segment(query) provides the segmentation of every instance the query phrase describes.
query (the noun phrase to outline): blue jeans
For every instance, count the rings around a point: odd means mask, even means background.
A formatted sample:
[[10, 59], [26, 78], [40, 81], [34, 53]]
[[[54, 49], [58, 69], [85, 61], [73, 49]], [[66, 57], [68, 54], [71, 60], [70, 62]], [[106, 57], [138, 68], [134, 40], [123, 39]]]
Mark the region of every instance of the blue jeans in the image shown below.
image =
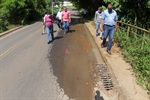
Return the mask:
[[110, 26], [104, 25], [104, 36], [102, 44], [103, 45], [107, 44], [106, 43], [106, 39], [109, 35], [109, 40], [107, 46], [107, 50], [111, 50], [112, 45], [112, 41], [114, 34], [115, 26]]
[[[98, 31], [100, 27], [100, 22], [96, 22], [96, 35], [98, 35], [99, 34]], [[102, 32], [100, 31], [100, 37], [102, 37]]]
[[64, 29], [65, 34], [68, 30], [69, 32], [69, 21], [65, 21], [64, 22], [63, 21]]
[[62, 24], [61, 20], [57, 20], [57, 24], [60, 29], [62, 29]]
[[[47, 38], [47, 42], [49, 42], [54, 39], [53, 30], [53, 25], [49, 26], [46, 26]], [[52, 40], [51, 38], [52, 36]], [[51, 36], [50, 37], [50, 35], [51, 35]]]

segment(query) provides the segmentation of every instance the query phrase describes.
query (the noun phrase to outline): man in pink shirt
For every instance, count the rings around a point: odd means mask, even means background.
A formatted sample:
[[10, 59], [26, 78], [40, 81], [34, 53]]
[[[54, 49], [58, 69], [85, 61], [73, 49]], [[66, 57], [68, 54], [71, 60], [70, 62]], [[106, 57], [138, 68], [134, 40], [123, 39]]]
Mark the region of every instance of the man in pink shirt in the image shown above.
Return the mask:
[[68, 33], [67, 32], [67, 29], [69, 33], [69, 27], [70, 17], [70, 13], [65, 6], [63, 13], [62, 11], [62, 20], [64, 27], [64, 34]]

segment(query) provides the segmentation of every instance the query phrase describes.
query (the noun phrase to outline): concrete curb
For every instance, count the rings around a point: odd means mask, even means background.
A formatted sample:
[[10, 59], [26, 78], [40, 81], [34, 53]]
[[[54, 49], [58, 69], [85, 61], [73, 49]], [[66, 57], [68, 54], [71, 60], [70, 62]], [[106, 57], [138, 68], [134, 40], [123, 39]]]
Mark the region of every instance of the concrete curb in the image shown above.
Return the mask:
[[0, 37], [4, 36], [8, 34], [17, 30], [23, 27], [24, 26], [20, 26], [16, 27], [7, 31], [6, 31], [2, 33], [0, 33]]

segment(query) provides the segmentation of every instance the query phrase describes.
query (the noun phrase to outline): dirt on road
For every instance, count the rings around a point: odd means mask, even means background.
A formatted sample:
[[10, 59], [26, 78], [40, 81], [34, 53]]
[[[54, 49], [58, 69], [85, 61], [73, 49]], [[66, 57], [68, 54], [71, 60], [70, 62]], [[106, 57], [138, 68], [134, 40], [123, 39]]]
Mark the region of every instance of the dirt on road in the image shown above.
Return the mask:
[[73, 17], [72, 22], [73, 20], [70, 32], [64, 36], [62, 31], [60, 31], [58, 38], [60, 38], [56, 41], [55, 41], [51, 51], [50, 52], [50, 62], [52, 63], [54, 74], [58, 78], [58, 82], [65, 92], [71, 99], [80, 100], [93, 100], [94, 97], [93, 92], [94, 81], [92, 75], [92, 65], [93, 65], [97, 62], [95, 58], [94, 54], [92, 50], [92, 46], [88, 38], [87, 33], [86, 34], [82, 23], [80, 23], [80, 19], [78, 18], [74, 18]]

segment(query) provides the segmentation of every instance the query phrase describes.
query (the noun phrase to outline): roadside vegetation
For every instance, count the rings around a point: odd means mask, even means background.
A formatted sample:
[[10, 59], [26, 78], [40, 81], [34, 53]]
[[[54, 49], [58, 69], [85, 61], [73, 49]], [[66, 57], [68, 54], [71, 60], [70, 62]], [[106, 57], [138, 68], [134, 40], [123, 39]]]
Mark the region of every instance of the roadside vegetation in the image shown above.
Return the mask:
[[45, 0], [0, 0], [0, 13], [1, 11], [0, 16], [0, 31], [4, 31], [8, 29], [8, 28], [12, 28], [10, 26], [14, 25], [25, 24], [30, 23], [32, 20], [32, 22], [41, 18], [41, 16], [46, 8], [46, 6], [48, 2]]
[[[149, 91], [148, 95], [149, 94], [150, 96], [150, 36], [150, 32], [148, 33], [141, 30], [139, 30], [136, 28], [130, 27], [128, 25], [120, 25], [120, 27], [116, 33], [115, 36], [115, 41], [122, 50], [125, 60], [132, 65], [133, 71], [134, 71], [136, 76], [137, 76], [137, 83], [141, 85], [146, 89]], [[130, 31], [129, 32], [129, 27], [130, 29]]]
[[112, 3], [114, 8], [117, 12], [119, 16], [119, 20], [122, 22], [143, 28], [144, 29], [149, 31], [149, 32], [143, 32], [145, 31], [132, 27], [127, 26], [129, 25], [122, 24], [118, 24], [121, 26], [115, 36], [115, 40], [118, 44], [119, 47], [123, 49], [122, 50], [124, 57], [127, 62], [131, 64], [136, 76], [137, 76], [138, 83], [143, 86], [143, 87], [149, 91], [149, 96], [150, 94], [150, 17], [150, 0], [105, 0], [88, 0], [85, 4], [85, 1], [83, 0], [69, 0], [72, 1], [77, 8], [81, 10], [82, 9], [86, 9], [88, 12], [88, 17], [93, 19], [94, 18], [94, 14], [98, 7], [101, 6], [104, 8], [102, 9], [106, 9], [108, 1]]
[[[31, 23], [38, 20], [41, 20], [46, 10], [51, 11], [51, 0], [0, 0], [0, 32], [2, 32], [14, 27], [17, 25], [22, 25]], [[57, 8], [53, 9], [56, 10], [56, 9]], [[58, 1], [58, 0], [54, 0], [57, 1]], [[61, 1], [63, 0], [60, 0]]]

